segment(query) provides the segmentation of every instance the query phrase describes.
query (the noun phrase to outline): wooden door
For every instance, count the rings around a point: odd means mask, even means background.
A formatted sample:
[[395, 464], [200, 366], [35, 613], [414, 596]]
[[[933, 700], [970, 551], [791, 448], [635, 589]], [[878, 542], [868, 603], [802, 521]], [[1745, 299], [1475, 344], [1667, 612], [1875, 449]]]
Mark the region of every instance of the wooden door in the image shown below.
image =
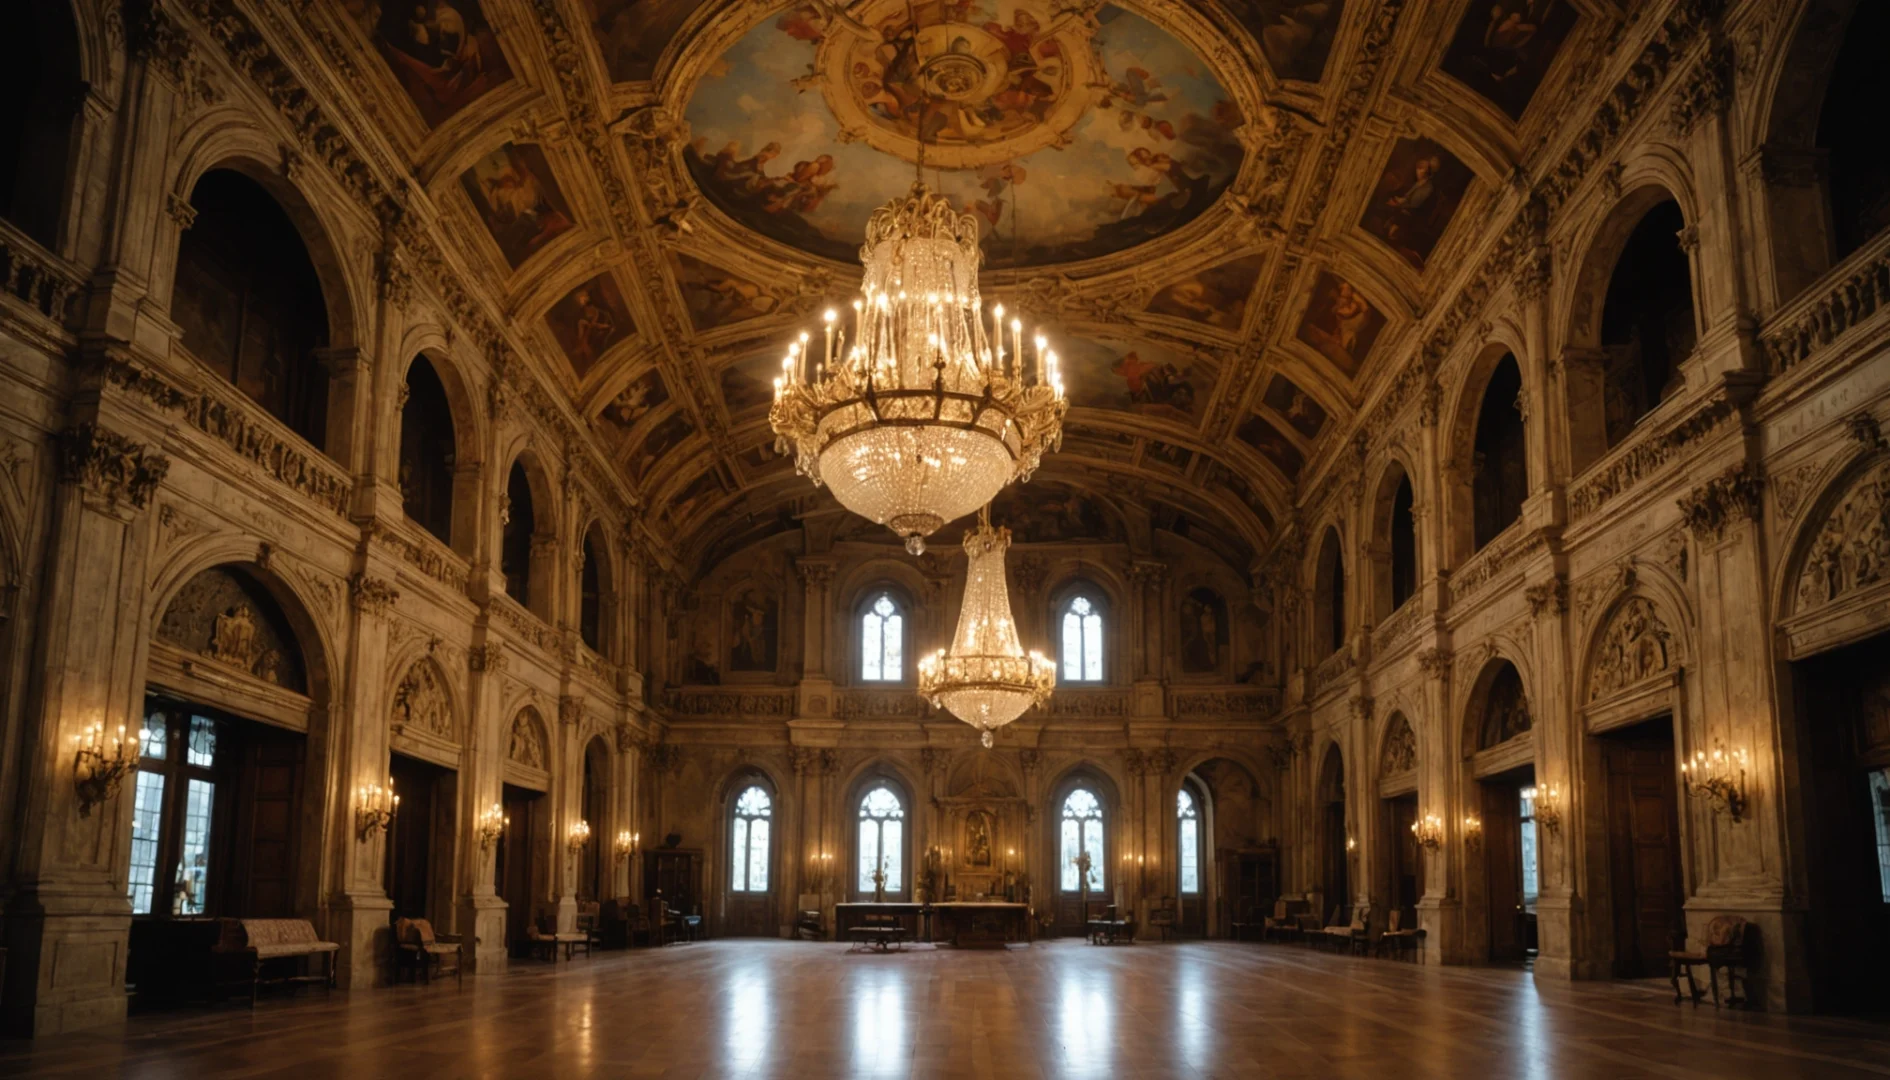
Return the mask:
[[521, 949], [534, 915], [534, 844], [536, 811], [543, 794], [506, 785], [503, 790], [504, 811], [510, 822], [501, 835], [495, 866], [495, 888], [507, 903], [507, 944], [514, 951]]
[[392, 754], [390, 762], [390, 774], [400, 798], [399, 808], [388, 834], [385, 879], [395, 918], [429, 918], [430, 869], [433, 844], [435, 800], [434, 783], [436, 768], [400, 754]]
[[1489, 957], [1492, 962], [1519, 962], [1525, 959], [1527, 945], [1523, 928], [1525, 917], [1522, 875], [1520, 787], [1509, 783], [1486, 781], [1480, 785], [1482, 795], [1483, 847], [1486, 875], [1487, 914], [1489, 930]]
[[1325, 862], [1323, 880], [1325, 894], [1323, 903], [1327, 910], [1315, 913], [1323, 920], [1328, 919], [1333, 907], [1344, 907], [1349, 911], [1352, 903], [1349, 887], [1347, 836], [1344, 803], [1340, 801], [1332, 801], [1324, 807]]
[[298, 733], [279, 731], [260, 724], [243, 724], [242, 765], [237, 779], [232, 890], [226, 914], [242, 917], [290, 917], [296, 914], [297, 860], [301, 781], [306, 738]]
[[1616, 978], [1640, 978], [1664, 974], [1673, 936], [1683, 925], [1681, 910], [1683, 896], [1678, 844], [1677, 781], [1670, 721], [1654, 721], [1604, 739], [1604, 766], [1607, 786], [1611, 891], [1613, 899]]
[[1405, 928], [1416, 927], [1416, 905], [1421, 892], [1421, 863], [1419, 847], [1411, 828], [1418, 815], [1418, 805], [1416, 793], [1384, 800], [1389, 852], [1389, 892], [1387, 899], [1392, 909], [1400, 912]]

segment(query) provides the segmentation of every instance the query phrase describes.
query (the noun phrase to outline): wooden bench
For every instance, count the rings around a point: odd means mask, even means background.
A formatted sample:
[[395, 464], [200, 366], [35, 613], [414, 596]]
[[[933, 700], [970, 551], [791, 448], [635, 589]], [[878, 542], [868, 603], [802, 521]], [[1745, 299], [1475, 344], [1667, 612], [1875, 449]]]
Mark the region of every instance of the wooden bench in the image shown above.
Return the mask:
[[863, 923], [847, 928], [847, 935], [855, 948], [863, 946], [886, 952], [894, 946], [902, 947], [909, 939], [909, 933], [897, 916], [888, 914], [868, 914], [863, 916]]
[[556, 963], [561, 947], [566, 961], [571, 960], [577, 951], [582, 950], [588, 958], [591, 952], [591, 938], [587, 932], [560, 932], [556, 930], [556, 916], [547, 916], [527, 930], [526, 944], [532, 956]]
[[[340, 950], [340, 944], [320, 940], [311, 922], [303, 919], [250, 919], [226, 918], [222, 920], [222, 933], [215, 950], [223, 960], [232, 960], [241, 968], [240, 977], [218, 979], [217, 987], [248, 984], [252, 1009], [263, 983], [296, 985], [320, 983], [328, 990], [333, 990], [336, 977], [335, 956]], [[265, 964], [301, 959], [299, 974], [264, 976]], [[309, 974], [307, 957], [323, 956], [325, 969], [321, 975]]]

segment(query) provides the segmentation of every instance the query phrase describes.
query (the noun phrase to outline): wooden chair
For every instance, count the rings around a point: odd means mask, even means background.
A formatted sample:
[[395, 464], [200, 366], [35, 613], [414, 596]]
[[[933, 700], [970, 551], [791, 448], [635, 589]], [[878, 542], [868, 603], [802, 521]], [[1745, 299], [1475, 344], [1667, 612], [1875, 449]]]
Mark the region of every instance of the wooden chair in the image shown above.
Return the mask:
[[1322, 930], [1329, 944], [1336, 948], [1361, 955], [1365, 954], [1367, 948], [1370, 907], [1367, 903], [1354, 906], [1349, 922], [1340, 923], [1345, 909], [1341, 907], [1335, 907], [1331, 922]]
[[802, 940], [821, 941], [827, 939], [822, 912], [817, 909], [802, 909], [798, 914], [796, 925], [796, 936]]
[[1725, 969], [1728, 995], [1726, 1005], [1733, 1006], [1747, 1004], [1747, 999], [1740, 992], [1743, 987], [1749, 995], [1750, 950], [1757, 929], [1741, 916], [1719, 915], [1708, 921], [1704, 946], [1699, 949], [1689, 949], [1683, 932], [1676, 935], [1675, 948], [1668, 953], [1670, 964], [1670, 980], [1674, 988], [1676, 1005], [1682, 1001], [1679, 979], [1684, 968], [1691, 1000], [1697, 1005], [1703, 995], [1695, 983], [1693, 972], [1694, 966], [1708, 966], [1708, 975], [1715, 1007], [1720, 1008], [1718, 972]]
[[462, 935], [436, 935], [429, 920], [400, 918], [395, 923], [396, 965], [395, 975], [398, 982], [400, 971], [405, 970], [420, 980], [430, 983], [433, 974], [453, 975], [457, 984], [463, 984], [461, 961]]
[[1261, 928], [1261, 938], [1262, 942], [1274, 940], [1291, 940], [1299, 934], [1297, 912], [1292, 911], [1288, 901], [1284, 897], [1276, 899], [1274, 904], [1272, 914], [1264, 918]]
[[1297, 927], [1294, 934], [1303, 945], [1317, 946], [1324, 938], [1322, 924], [1318, 915], [1308, 910], [1296, 916]]
[[1387, 929], [1379, 936], [1376, 949], [1376, 955], [1383, 957], [1388, 949], [1398, 956], [1408, 955], [1415, 962], [1417, 948], [1427, 933], [1422, 929], [1414, 927], [1408, 928], [1402, 926], [1402, 911], [1395, 909], [1389, 913]]
[[1162, 941], [1172, 940], [1176, 932], [1178, 915], [1176, 897], [1164, 896], [1150, 913], [1149, 918], [1150, 925], [1158, 930]]

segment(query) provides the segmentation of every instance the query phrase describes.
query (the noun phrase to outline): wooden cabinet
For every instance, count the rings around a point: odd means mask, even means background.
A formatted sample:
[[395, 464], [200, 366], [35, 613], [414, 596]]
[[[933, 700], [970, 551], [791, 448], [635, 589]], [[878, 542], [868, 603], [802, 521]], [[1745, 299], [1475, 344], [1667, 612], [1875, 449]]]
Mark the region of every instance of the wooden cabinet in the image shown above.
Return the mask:
[[690, 914], [700, 914], [703, 894], [703, 854], [700, 849], [674, 849], [645, 850], [645, 904], [652, 904], [659, 892], [671, 909]]

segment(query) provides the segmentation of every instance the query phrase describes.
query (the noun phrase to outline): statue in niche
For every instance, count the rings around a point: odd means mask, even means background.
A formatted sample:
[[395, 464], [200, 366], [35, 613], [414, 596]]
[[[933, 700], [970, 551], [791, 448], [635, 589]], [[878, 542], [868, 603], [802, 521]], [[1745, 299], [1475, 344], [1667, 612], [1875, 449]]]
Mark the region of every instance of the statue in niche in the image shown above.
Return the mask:
[[213, 658], [248, 671], [258, 658], [257, 626], [253, 612], [246, 605], [233, 605], [215, 617], [208, 653]]
[[1190, 590], [1182, 600], [1180, 627], [1182, 671], [1191, 674], [1219, 671], [1226, 644], [1228, 622], [1226, 604], [1214, 590], [1202, 587]]
[[450, 708], [445, 691], [432, 664], [422, 659], [416, 662], [396, 690], [392, 718], [393, 730], [397, 732], [412, 728], [450, 739], [454, 736]]
[[968, 817], [967, 824], [966, 861], [968, 866], [981, 867], [988, 867], [992, 865], [992, 826], [990, 814], [980, 811], [975, 811]]
[[1395, 717], [1395, 726], [1387, 736], [1381, 766], [1381, 776], [1389, 777], [1415, 768], [1417, 757], [1415, 735], [1407, 720], [1400, 714]]
[[534, 723], [522, 712], [513, 722], [507, 756], [513, 761], [531, 768], [545, 769], [544, 748]]

